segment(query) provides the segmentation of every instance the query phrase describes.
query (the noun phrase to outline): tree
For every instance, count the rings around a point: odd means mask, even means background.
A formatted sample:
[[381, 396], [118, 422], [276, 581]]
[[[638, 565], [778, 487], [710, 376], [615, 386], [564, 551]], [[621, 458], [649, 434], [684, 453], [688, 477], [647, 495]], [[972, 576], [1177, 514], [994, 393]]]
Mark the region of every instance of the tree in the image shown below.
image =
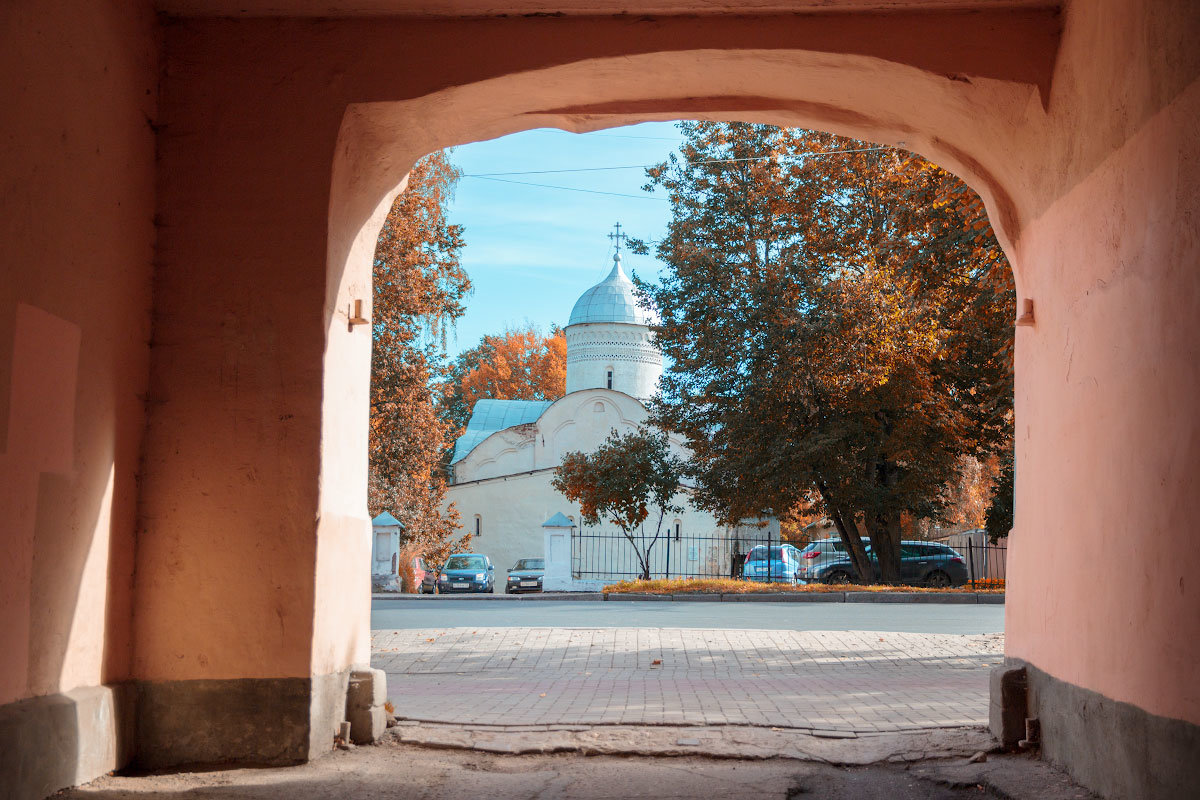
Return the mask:
[[[682, 463], [670, 451], [667, 436], [663, 433], [641, 429], [622, 435], [614, 431], [602, 445], [590, 455], [580, 452], [567, 453], [556, 471], [551, 484], [568, 499], [580, 504], [582, 520], [590, 526], [608, 520], [622, 531], [637, 555], [643, 579], [650, 579], [651, 553], [662, 533], [663, 524], [668, 514], [682, 513], [683, 507], [673, 500], [680, 490]], [[655, 513], [652, 536], [645, 530], [645, 522]]]
[[994, 544], [1001, 538], [1008, 536], [1014, 524], [1014, 454], [1011, 448], [1003, 455], [1000, 466], [1000, 470], [995, 482], [991, 503], [985, 515], [985, 528], [990, 542]]
[[431, 384], [441, 374], [446, 330], [465, 311], [463, 301], [471, 285], [458, 260], [463, 243], [461, 227], [449, 223], [445, 215], [449, 194], [459, 174], [441, 151], [423, 159], [412, 169], [406, 190], [394, 202], [377, 241], [374, 265], [373, 338], [369, 449], [369, 510], [373, 516], [387, 509], [403, 524], [407, 541], [420, 547], [423, 554], [435, 562], [470, 539], [451, 540], [458, 527], [457, 509], [442, 510], [446, 481], [440, 464], [442, 452], [458, 431], [435, 413]]
[[566, 368], [566, 339], [563, 329], [554, 328], [545, 336], [530, 325], [523, 328], [511, 328], [499, 335], [485, 335], [477, 346], [460, 354], [450, 366], [447, 377], [440, 388], [440, 407], [443, 415], [460, 427], [466, 425], [475, 402], [480, 399], [557, 400], [565, 394]]
[[817, 132], [738, 123], [681, 123], [685, 138], [679, 155], [649, 170], [648, 189], [665, 188], [673, 211], [667, 234], [657, 245], [657, 256], [668, 266], [660, 286], [638, 281], [639, 290], [663, 318], [655, 336], [670, 365], [651, 413], [656, 424], [684, 435], [694, 454], [689, 473], [698, 481], [697, 501], [728, 524], [765, 506], [791, 509], [813, 493], [845, 542], [861, 579], [873, 573], [861, 536], [867, 532], [884, 581], [898, 582], [902, 518], [937, 517], [948, 503], [948, 485], [963, 455], [985, 458], [1007, 440], [1011, 423], [1011, 321], [1016, 303], [1006, 261], [990, 231], [980, 199], [953, 176], [912, 154]]

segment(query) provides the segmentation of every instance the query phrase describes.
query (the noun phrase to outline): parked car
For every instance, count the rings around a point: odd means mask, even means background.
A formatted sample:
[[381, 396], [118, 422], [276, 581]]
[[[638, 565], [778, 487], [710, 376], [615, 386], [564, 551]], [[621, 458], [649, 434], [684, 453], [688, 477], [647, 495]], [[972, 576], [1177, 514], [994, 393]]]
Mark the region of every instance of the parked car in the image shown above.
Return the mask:
[[[937, 587], [949, 587], [962, 585], [968, 581], [968, 571], [962, 555], [946, 544], [917, 541], [901, 541], [900, 581], [912, 585], [922, 584]], [[821, 562], [809, 568], [805, 574], [809, 581], [835, 584], [854, 582], [855, 571], [852, 566], [848, 554], [841, 557]], [[881, 575], [877, 559], [868, 544], [867, 552], [874, 570], [874, 580], [879, 580]]]
[[800, 552], [797, 548], [789, 544], [767, 546], [765, 545], [754, 546], [747, 555], [743, 568], [743, 578], [750, 581], [761, 582], [795, 584], [798, 580], [799, 569], [801, 565]]
[[[832, 583], [844, 581], [823, 580], [821, 576], [835, 572], [839, 573], [849, 567], [847, 575], [851, 577], [854, 573], [845, 544], [839, 539], [822, 539], [810, 543], [800, 551], [801, 564], [798, 577], [802, 582], [827, 582]], [[841, 570], [831, 570], [826, 568], [836, 566]]]
[[431, 594], [436, 593], [437, 581], [437, 570], [429, 565], [423, 557], [417, 557], [414, 561], [414, 574], [417, 584], [418, 593], [423, 594]]
[[494, 567], [486, 555], [471, 553], [460, 553], [450, 555], [438, 576], [437, 589], [438, 594], [461, 592], [494, 593]]
[[517, 561], [513, 568], [509, 569], [504, 593], [537, 592], [542, 591], [545, 564], [543, 558], [524, 558]]

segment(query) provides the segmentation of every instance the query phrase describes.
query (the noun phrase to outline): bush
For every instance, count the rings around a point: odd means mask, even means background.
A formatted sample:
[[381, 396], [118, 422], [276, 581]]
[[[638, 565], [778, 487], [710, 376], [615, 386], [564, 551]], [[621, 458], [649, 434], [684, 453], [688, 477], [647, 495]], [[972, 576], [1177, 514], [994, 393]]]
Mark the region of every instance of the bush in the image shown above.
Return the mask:
[[420, 582], [416, 578], [413, 561], [422, 554], [416, 545], [409, 544], [401, 547], [399, 551], [398, 562], [398, 574], [400, 581], [402, 593], [419, 593]]

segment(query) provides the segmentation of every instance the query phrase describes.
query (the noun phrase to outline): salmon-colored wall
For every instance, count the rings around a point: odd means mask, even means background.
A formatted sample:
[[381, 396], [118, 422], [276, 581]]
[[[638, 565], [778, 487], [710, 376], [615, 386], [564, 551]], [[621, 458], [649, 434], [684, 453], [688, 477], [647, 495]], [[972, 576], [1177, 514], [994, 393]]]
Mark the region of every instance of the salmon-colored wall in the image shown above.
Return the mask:
[[[1185, 670], [1200, 657], [1200, 644], [1177, 633], [1198, 611], [1187, 577], [1200, 565], [1178, 536], [1197, 513], [1195, 424], [1196, 362], [1196, 259], [1193, 201], [1195, 145], [1196, 16], [1185, 1], [1072, 3], [1062, 19], [1062, 49], [1053, 46], [1060, 22], [1023, 17], [972, 29], [969, 17], [941, 17], [941, 42], [973, 42], [930, 58], [920, 24], [902, 17], [771, 21], [493, 20], [468, 22], [192, 20], [169, 25], [164, 103], [163, 262], [178, 279], [161, 283], [168, 313], [178, 350], [155, 375], [183, 377], [183, 361], [208, 373], [199, 391], [204, 412], [184, 438], [157, 442], [160, 471], [150, 502], [166, 541], [195, 540], [178, 572], [192, 582], [208, 572], [230, 578], [194, 642], [228, 642], [218, 667], [194, 657], [204, 645], [173, 642], [145, 663], [151, 673], [193, 677], [285, 671], [334, 670], [364, 656], [367, 558], [366, 515], [362, 502], [368, 345], [364, 329], [347, 330], [344, 313], [354, 298], [366, 299], [371, 247], [382, 213], [413, 160], [432, 149], [550, 123], [578, 131], [652, 118], [698, 117], [751, 119], [817, 127], [911, 147], [956, 171], [980, 191], [1013, 261], [1020, 295], [1036, 300], [1038, 325], [1018, 332], [1018, 518], [1009, 611], [1009, 651], [1068, 681], [1164, 715], [1200, 722]], [[298, 621], [313, 619], [311, 649], [299, 654], [269, 616], [238, 630], [219, 621], [249, 608], [259, 617], [285, 595]], [[285, 567], [247, 550], [256, 529], [286, 526], [272, 546], [297, 556]], [[278, 381], [222, 387], [223, 366], [233, 357], [260, 377], [287, 359]], [[258, 471], [259, 485], [231, 492], [230, 467], [249, 454], [277, 469]], [[234, 553], [199, 545], [214, 510]], [[253, 314], [259, 336], [291, 344], [287, 354], [248, 343], [240, 332]], [[139, 653], [149, 653], [176, 611], [139, 630]], [[268, 644], [249, 654], [236, 646], [249, 632]], [[163, 428], [178, 432], [184, 418], [167, 411]], [[252, 448], [233, 432], [252, 421]], [[302, 434], [320, 419], [320, 443]], [[151, 593], [169, 610], [182, 599]], [[317, 574], [315, 599], [302, 589]]]
[[1200, 551], [1196, 522], [1200, 515], [1200, 143], [1200, 16], [1193, 2], [1074, 4], [1067, 19], [1045, 137], [1025, 137], [1033, 216], [1015, 251], [1036, 304], [1037, 327], [1017, 329], [1017, 519], [1008, 563], [1013, 580], [1007, 599], [1007, 650], [1060, 678], [1164, 716], [1200, 722], [1200, 694], [1196, 682], [1200, 651]]
[[[935, 18], [824, 17], [810, 26], [793, 20], [483, 20], [471, 22], [227, 20], [183, 20], [166, 22], [159, 141], [159, 236], [152, 374], [138, 563], [137, 671], [140, 678], [163, 679], [287, 676], [332, 671], [367, 658], [369, 531], [365, 497], [369, 330], [347, 328], [346, 310], [359, 298], [369, 313], [370, 257], [381, 218], [413, 160], [432, 149], [543, 124], [593, 128], [651, 116], [761, 116], [896, 140], [919, 129], [900, 122], [914, 102], [943, 106], [918, 125], [929, 130], [942, 118], [973, 115], [966, 85], [875, 58], [1016, 77], [1000, 94], [1039, 106], [1039, 79], [1049, 76], [1056, 23], [1042, 12], [1006, 16], [949, 14], [942, 20], [957, 32], [953, 53], [930, 53], [930, 43], [945, 40]], [[575, 106], [632, 99], [652, 99], [660, 105], [595, 114]], [[798, 41], [861, 52], [853, 56], [781, 52]], [[1031, 58], [1004, 56], [1004, 36], [1029, 37]], [[704, 48], [752, 42], [768, 49], [727, 54]], [[762, 95], [762, 75], [775, 73], [771, 90], [789, 99], [783, 106]], [[489, 54], [487, 59], [443, 59], [445, 52]], [[907, 20], [913, 28], [906, 37], [893, 28]], [[631, 52], [645, 63], [612, 56]], [[669, 44], [677, 53], [654, 54]]]
[[150, 288], [154, 237], [154, 130], [158, 47], [150, 4], [30, 1], [5, 3], [0, 15], [0, 240], [3, 244], [0, 295], [0, 601], [0, 703], [129, 677], [131, 592], [137, 477], [148, 360]]
[[[1187, 537], [1200, 508], [1196, 402], [1200, 348], [1196, 218], [1198, 16], [1189, 0], [1070, 2], [1061, 18], [1044, 11], [753, 18], [412, 20], [167, 20], [162, 23], [162, 92], [155, 107], [158, 30], [145, 6], [26, 2], [1, 12], [0, 101], [18, 125], [0, 153], [0, 224], [7, 243], [0, 351], [13, 354], [0, 394], [3, 431], [4, 557], [0, 563], [0, 648], [18, 654], [0, 664], [0, 702], [100, 680], [283, 677], [336, 671], [367, 658], [369, 529], [364, 501], [369, 330], [345, 324], [353, 299], [369, 307], [370, 255], [380, 220], [412, 161], [429, 150], [546, 124], [584, 131], [646, 119], [714, 117], [810, 126], [910, 147], [954, 170], [979, 190], [1014, 264], [1019, 293], [1036, 301], [1037, 326], [1018, 330], [1018, 511], [1008, 612], [1008, 650], [1060, 678], [1163, 715], [1200, 722], [1200, 700], [1190, 687], [1200, 644], [1193, 636], [1199, 552]], [[147, 417], [136, 556], [133, 545], [134, 485], [145, 403]], [[149, 377], [146, 381], [153, 222], [157, 224]], [[135, 614], [128, 585], [136, 558]]]

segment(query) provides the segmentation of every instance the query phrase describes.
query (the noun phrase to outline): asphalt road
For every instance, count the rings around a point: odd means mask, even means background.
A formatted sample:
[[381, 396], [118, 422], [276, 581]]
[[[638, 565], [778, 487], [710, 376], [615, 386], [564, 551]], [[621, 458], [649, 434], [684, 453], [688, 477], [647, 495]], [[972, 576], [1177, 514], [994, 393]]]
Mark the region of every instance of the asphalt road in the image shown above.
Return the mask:
[[695, 602], [499, 601], [472, 597], [431, 596], [372, 599], [372, 630], [449, 628], [456, 627], [670, 628], [800, 630], [847, 631], [860, 630], [921, 633], [972, 634], [1001, 633], [1004, 629], [1004, 605], [853, 603], [739, 603]]

